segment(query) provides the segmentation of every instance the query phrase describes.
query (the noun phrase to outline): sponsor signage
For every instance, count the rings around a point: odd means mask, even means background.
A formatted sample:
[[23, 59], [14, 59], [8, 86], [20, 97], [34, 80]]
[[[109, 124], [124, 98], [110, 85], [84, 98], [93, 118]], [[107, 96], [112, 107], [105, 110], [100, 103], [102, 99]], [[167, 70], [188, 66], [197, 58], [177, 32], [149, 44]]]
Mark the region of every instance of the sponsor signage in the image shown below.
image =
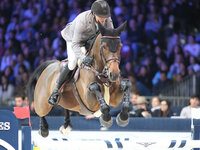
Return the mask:
[[18, 150], [18, 121], [13, 112], [6, 110], [0, 110], [0, 150], [2, 146], [4, 149], [13, 150]]

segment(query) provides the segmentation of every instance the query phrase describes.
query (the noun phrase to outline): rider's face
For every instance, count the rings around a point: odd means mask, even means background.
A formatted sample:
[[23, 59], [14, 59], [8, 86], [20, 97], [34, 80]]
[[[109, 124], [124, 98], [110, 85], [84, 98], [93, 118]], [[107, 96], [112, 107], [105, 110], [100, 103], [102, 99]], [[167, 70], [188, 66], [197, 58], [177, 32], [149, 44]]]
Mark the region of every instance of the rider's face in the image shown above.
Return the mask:
[[102, 18], [96, 15], [95, 16], [96, 22], [98, 22], [99, 21], [103, 26], [105, 22], [105, 20], [108, 18]]

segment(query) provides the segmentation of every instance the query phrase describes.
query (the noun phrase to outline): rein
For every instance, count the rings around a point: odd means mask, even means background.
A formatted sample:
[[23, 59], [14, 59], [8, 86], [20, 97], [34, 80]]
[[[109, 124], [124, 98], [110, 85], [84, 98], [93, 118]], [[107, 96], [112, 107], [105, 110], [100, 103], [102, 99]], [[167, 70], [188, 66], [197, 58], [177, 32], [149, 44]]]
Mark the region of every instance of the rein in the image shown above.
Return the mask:
[[[112, 63], [115, 62], [120, 63], [120, 62], [119, 58], [115, 57], [109, 58], [106, 60], [104, 55], [103, 52], [103, 46], [101, 46], [100, 49], [100, 55], [102, 60], [104, 64], [104, 67], [101, 73], [98, 72], [95, 68], [91, 66], [87, 66], [82, 64], [81, 67], [82, 68], [86, 68], [84, 69], [90, 70], [95, 73], [95, 76], [108, 87], [111, 87], [111, 82], [108, 77], [108, 71]], [[102, 36], [101, 40], [102, 39], [106, 39], [104, 38], [111, 39], [118, 39], [121, 37], [117, 36]], [[107, 63], [110, 62], [109, 66], [107, 66]]]
[[120, 37], [118, 36], [102, 36], [102, 39], [105, 38], [118, 39], [120, 39]]

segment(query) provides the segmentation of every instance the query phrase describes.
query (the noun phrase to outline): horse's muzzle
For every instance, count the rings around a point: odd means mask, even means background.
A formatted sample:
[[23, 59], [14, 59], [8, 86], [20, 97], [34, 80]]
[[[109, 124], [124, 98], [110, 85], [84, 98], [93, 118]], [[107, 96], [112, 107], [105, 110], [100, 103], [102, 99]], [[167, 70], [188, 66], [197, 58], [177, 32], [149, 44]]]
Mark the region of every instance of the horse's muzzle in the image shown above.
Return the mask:
[[116, 74], [112, 72], [109, 73], [109, 78], [111, 82], [116, 82], [119, 77], [119, 73], [117, 74]]

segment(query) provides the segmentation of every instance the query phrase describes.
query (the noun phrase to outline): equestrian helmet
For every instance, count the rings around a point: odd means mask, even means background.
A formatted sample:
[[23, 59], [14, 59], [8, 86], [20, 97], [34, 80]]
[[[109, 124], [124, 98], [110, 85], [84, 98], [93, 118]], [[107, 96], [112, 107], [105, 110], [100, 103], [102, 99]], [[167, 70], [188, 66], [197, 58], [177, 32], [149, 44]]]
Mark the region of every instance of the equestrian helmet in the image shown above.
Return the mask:
[[99, 17], [103, 18], [107, 18], [111, 16], [110, 13], [110, 8], [108, 4], [105, 0], [97, 0], [92, 4], [91, 9], [91, 11]]

